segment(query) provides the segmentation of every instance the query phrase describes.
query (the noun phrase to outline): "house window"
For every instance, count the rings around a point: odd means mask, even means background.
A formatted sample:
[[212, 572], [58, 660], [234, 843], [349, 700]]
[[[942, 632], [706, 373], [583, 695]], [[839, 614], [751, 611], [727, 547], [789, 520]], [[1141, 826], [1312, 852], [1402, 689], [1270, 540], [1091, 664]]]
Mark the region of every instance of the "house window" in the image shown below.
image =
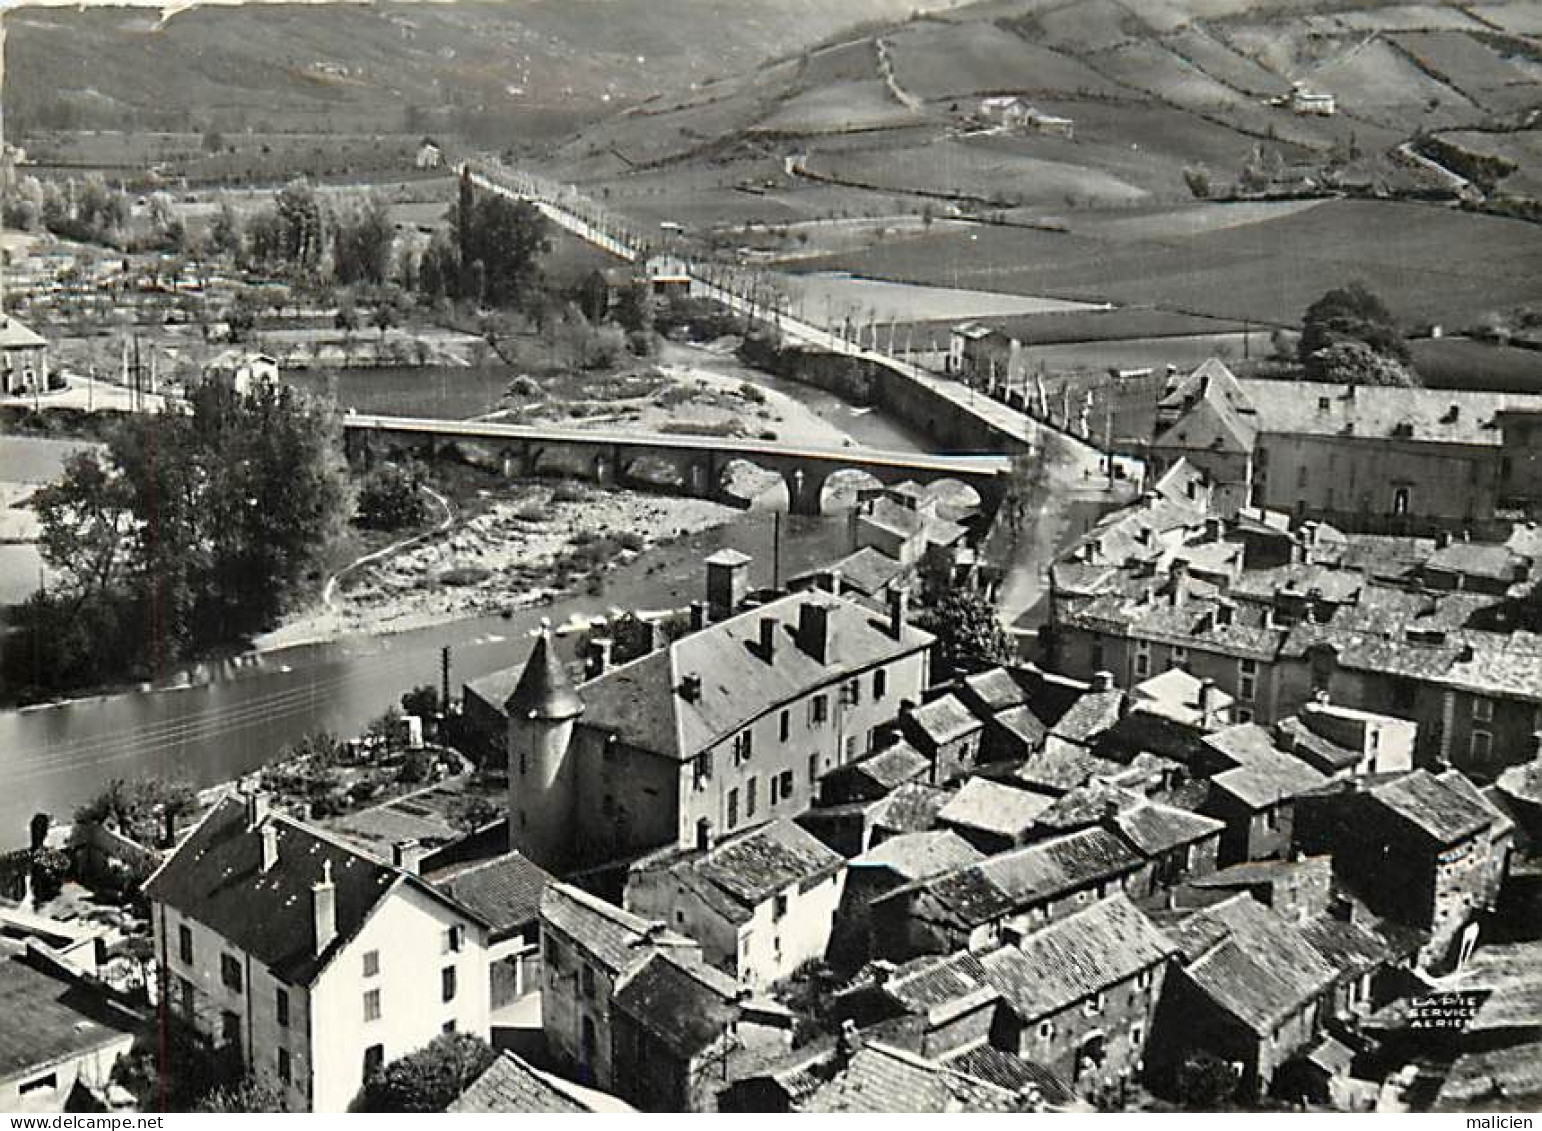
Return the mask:
[[277, 987], [275, 999], [276, 1024], [280, 1027], [287, 1028], [289, 1024], [289, 997], [286, 989]]
[[1149, 674], [1150, 664], [1150, 642], [1143, 640], [1137, 640], [1134, 644], [1134, 675], [1139, 678], [1144, 678]]
[[457, 953], [461, 951], [464, 941], [464, 926], [457, 924], [445, 929], [442, 941], [442, 953]]
[[788, 897], [784, 894], [778, 894], [774, 897], [773, 906], [773, 920], [778, 921], [782, 919], [787, 913], [788, 907]]
[[1483, 730], [1475, 730], [1471, 733], [1470, 744], [1471, 758], [1476, 761], [1486, 761], [1490, 756], [1492, 745], [1492, 736], [1490, 732]]
[[454, 1000], [457, 988], [457, 972], [454, 966], [443, 968], [441, 972], [441, 993], [442, 1001], [447, 1002]]
[[365, 1023], [379, 1020], [382, 1014], [381, 991], [377, 989], [372, 989], [365, 992], [363, 996], [363, 1010]]
[[457, 1027], [455, 1019], [452, 1019], [445, 1022], [441, 1027], [441, 1033], [447, 1035], [455, 1033]]
[[1130, 1030], [1130, 1041], [1132, 1048], [1138, 1051], [1143, 1047], [1144, 1031], [1143, 1026], [1139, 1023], [1134, 1023]]
[[1237, 723], [1242, 724], [1251, 723], [1254, 719], [1254, 714], [1252, 710], [1244, 707], [1245, 708], [1239, 708], [1234, 712], [1235, 718]]
[[809, 705], [809, 717], [810, 725], [818, 726], [824, 724], [828, 718], [828, 696], [821, 694], [812, 698]]
[[18, 1087], [18, 1095], [28, 1095], [48, 1091], [57, 1091], [58, 1086], [57, 1073], [50, 1073], [25, 1082]]
[[1053, 1021], [1046, 1020], [1040, 1022], [1038, 1028], [1038, 1035], [1041, 1040], [1045, 1041], [1049, 1041], [1054, 1038], [1055, 1028]]
[[1169, 664], [1169, 668], [1186, 668], [1189, 660], [1187, 647], [1176, 645], [1171, 648]]
[[190, 965], [194, 962], [193, 937], [189, 926], [183, 924], [178, 927], [179, 955], [181, 962], [185, 965]]
[[377, 1044], [368, 1047], [364, 1052], [363, 1072], [364, 1076], [367, 1080], [380, 1070], [384, 1062], [384, 1045]]
[[780, 795], [783, 801], [791, 797], [794, 789], [794, 776], [791, 770], [786, 771], [782, 771], [778, 779]]
[[378, 950], [371, 950], [364, 953], [362, 961], [364, 977], [373, 977], [379, 975], [380, 963], [380, 958]]
[[727, 797], [727, 826], [730, 830], [736, 827], [739, 819], [738, 809], [739, 803], [739, 792], [737, 788], [729, 789]]
[[754, 818], [758, 802], [758, 781], [756, 777], [749, 777], [745, 784], [745, 809], [747, 818]]
[[1101, 640], [1094, 640], [1091, 645], [1090, 656], [1090, 667], [1094, 671], [1102, 670], [1105, 666], [1105, 657], [1103, 644]]
[[790, 710], [784, 710], [780, 713], [779, 720], [779, 740], [785, 742], [789, 739], [790, 733]]
[[1143, 991], [1147, 990], [1151, 987], [1153, 980], [1153, 975], [1151, 969], [1147, 969], [1142, 971], [1137, 975], [1135, 984], [1137, 989]]
[[1105, 997], [1103, 993], [1099, 992], [1092, 998], [1087, 1000], [1084, 1006], [1084, 1011], [1087, 1016], [1093, 1016], [1102, 1012], [1105, 1005]]
[[1482, 721], [1490, 721], [1493, 717], [1493, 700], [1475, 697], [1472, 701], [1472, 719]]
[[177, 976], [178, 995], [182, 1015], [189, 1020], [193, 1019], [195, 1012], [195, 989], [193, 983], [185, 977]]
[[596, 982], [593, 968], [586, 964], [581, 967], [580, 979], [582, 992], [585, 997], [592, 998], [596, 996]]
[[844, 700], [845, 704], [852, 706], [859, 705], [861, 700], [861, 685], [859, 680], [853, 679], [846, 686]]
[[1298, 467], [1297, 480], [1296, 484], [1298, 488], [1306, 488], [1308, 479], [1308, 470], [1306, 465], [1303, 464]]
[[873, 676], [873, 696], [875, 700], [881, 700], [886, 695], [887, 687], [887, 673], [886, 669], [878, 669]]
[[1247, 701], [1254, 700], [1256, 693], [1257, 669], [1257, 661], [1252, 659], [1239, 659], [1238, 664], [1238, 698]]
[[712, 752], [708, 750], [697, 754], [693, 762], [694, 787], [698, 790], [703, 789], [706, 782], [712, 778]]
[[753, 731], [745, 730], [735, 736], [733, 746], [735, 764], [740, 765], [749, 760], [753, 753]]
[[235, 957], [225, 953], [221, 958], [221, 980], [224, 985], [236, 993], [241, 993], [243, 989], [243, 977], [241, 965]]
[[844, 761], [848, 763], [855, 761], [859, 752], [858, 744], [859, 740], [859, 735], [849, 735], [845, 741], [845, 754]]
[[808, 758], [808, 777], [811, 785], [817, 782], [818, 775], [818, 758], [817, 754], [811, 754]]
[[292, 1078], [291, 1058], [288, 1050], [281, 1048], [277, 1051], [277, 1071], [280, 1081], [287, 1085], [291, 1082]]

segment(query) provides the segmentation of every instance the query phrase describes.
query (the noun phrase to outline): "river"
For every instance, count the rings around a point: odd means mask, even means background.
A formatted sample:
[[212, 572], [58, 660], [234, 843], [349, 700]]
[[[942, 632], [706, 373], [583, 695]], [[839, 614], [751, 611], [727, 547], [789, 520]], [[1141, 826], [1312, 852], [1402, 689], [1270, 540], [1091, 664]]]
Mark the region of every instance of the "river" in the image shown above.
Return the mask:
[[[724, 526], [647, 552], [605, 576], [600, 594], [568, 597], [545, 608], [459, 620], [399, 634], [307, 645], [194, 668], [170, 686], [0, 714], [0, 749], [8, 786], [0, 800], [0, 849], [25, 844], [28, 818], [39, 810], [64, 820], [110, 778], [149, 775], [187, 778], [202, 787], [257, 769], [296, 738], [317, 729], [354, 734], [414, 685], [438, 682], [441, 648], [451, 647], [452, 685], [522, 661], [530, 646], [530, 634], [545, 616], [560, 624], [575, 615], [596, 615], [612, 608], [673, 609], [705, 595], [704, 556], [728, 546], [753, 556], [752, 584], [771, 584], [773, 515], [756, 509]], [[792, 395], [866, 445], [895, 450], [926, 450], [914, 432], [876, 410], [857, 409], [826, 393], [745, 369], [745, 377]], [[781, 563], [784, 577], [849, 551], [845, 517], [805, 518], [784, 515]], [[341, 385], [342, 403], [365, 411], [381, 397], [403, 406], [408, 388], [434, 389], [440, 374], [376, 372], [371, 380]]]

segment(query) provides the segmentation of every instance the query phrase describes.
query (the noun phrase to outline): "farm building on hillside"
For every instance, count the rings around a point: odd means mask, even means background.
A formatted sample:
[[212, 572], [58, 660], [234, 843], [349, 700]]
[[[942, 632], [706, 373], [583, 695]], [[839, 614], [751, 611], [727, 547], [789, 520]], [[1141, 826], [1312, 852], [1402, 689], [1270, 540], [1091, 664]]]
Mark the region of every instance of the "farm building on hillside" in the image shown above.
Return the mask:
[[203, 375], [205, 381], [218, 381], [230, 385], [237, 393], [245, 394], [262, 385], [275, 385], [280, 381], [278, 361], [269, 355], [232, 349], [219, 353], [204, 366]]
[[1336, 111], [1335, 96], [1329, 93], [1312, 91], [1300, 82], [1294, 84], [1289, 99], [1289, 107], [1294, 113], [1304, 115], [1333, 116]]
[[0, 314], [0, 391], [7, 395], [28, 393], [48, 387], [48, 349], [46, 340], [14, 318]]
[[979, 109], [979, 116], [989, 122], [996, 123], [1006, 130], [1018, 130], [1060, 136], [1070, 139], [1074, 137], [1074, 123], [1072, 119], [1046, 114], [1017, 96], [997, 96], [982, 99]]
[[441, 168], [444, 162], [444, 156], [441, 148], [432, 138], [424, 138], [419, 146], [415, 160], [415, 166], [419, 169], [436, 169]]

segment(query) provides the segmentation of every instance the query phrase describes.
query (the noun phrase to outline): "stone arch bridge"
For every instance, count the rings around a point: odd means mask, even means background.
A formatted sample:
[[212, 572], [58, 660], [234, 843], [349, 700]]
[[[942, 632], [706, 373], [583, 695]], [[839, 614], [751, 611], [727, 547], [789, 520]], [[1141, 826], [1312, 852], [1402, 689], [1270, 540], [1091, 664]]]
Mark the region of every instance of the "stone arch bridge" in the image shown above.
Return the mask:
[[743, 505], [749, 501], [733, 496], [724, 486], [725, 470], [739, 460], [783, 476], [792, 514], [821, 514], [823, 492], [828, 477], [838, 471], [862, 471], [886, 485], [956, 480], [974, 488], [988, 514], [1000, 504], [1011, 459], [1007, 456], [959, 454], [940, 455], [892, 452], [855, 447], [822, 448], [763, 440], [677, 434], [589, 431], [487, 422], [349, 414], [343, 419], [349, 460], [367, 465], [375, 459], [408, 452], [432, 459], [450, 449], [474, 449], [485, 459], [492, 458], [505, 474], [528, 476], [554, 470], [600, 484], [659, 487], [667, 485], [640, 475], [641, 464], [664, 465], [676, 474], [670, 487], [689, 495]]

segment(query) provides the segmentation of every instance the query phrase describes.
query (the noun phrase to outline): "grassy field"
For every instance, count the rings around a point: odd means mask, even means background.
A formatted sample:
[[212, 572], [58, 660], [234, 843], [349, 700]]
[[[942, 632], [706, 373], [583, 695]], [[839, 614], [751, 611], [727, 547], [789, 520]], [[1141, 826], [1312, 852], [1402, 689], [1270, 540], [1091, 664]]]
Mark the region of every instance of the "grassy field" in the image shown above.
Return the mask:
[[1500, 3], [1486, 3], [1474, 5], [1472, 9], [1473, 14], [1484, 21], [1518, 34], [1542, 35], [1542, 10], [1531, 0], [1506, 0]]
[[1329, 288], [1357, 278], [1367, 281], [1406, 322], [1434, 321], [1457, 327], [1484, 313], [1523, 302], [1542, 300], [1542, 274], [1535, 270], [1542, 247], [1542, 230], [1527, 223], [1424, 206], [1371, 202], [1336, 201], [1268, 221], [1210, 231], [1188, 239], [1105, 241], [1082, 235], [1002, 229], [973, 241], [957, 233], [940, 233], [809, 264], [885, 278], [966, 286], [1015, 293], [1145, 304], [1216, 317], [1293, 325], [1307, 306]]
[[796, 135], [875, 130], [911, 125], [918, 119], [915, 113], [895, 100], [883, 82], [874, 79], [866, 81], [846, 81], [824, 86], [793, 96], [756, 124], [752, 132]]
[[1467, 124], [1483, 119], [1484, 111], [1462, 94], [1424, 73], [1390, 41], [1375, 39], [1307, 73], [1304, 77], [1312, 88], [1335, 94], [1342, 111], [1372, 120], [1419, 123], [1431, 129]]
[[1499, 156], [1515, 162], [1518, 167], [1516, 171], [1502, 181], [1500, 187], [1503, 192], [1535, 199], [1542, 198], [1542, 129], [1504, 133], [1494, 133], [1479, 131], [1452, 131], [1440, 136], [1473, 153]]
[[896, 78], [904, 89], [926, 100], [943, 100], [973, 95], [1004, 92], [1116, 95], [1127, 92], [1078, 60], [1033, 43], [992, 23], [972, 23], [948, 25], [921, 25], [889, 37]]
[[1439, 339], [1422, 339], [1410, 343], [1413, 362], [1422, 381], [1428, 386], [1457, 389], [1488, 389], [1501, 391], [1535, 393], [1542, 392], [1542, 351], [1506, 347], [1460, 338], [1447, 337]]
[[1200, 28], [1188, 27], [1163, 41], [1168, 49], [1214, 79], [1244, 93], [1257, 97], [1271, 97], [1288, 93], [1290, 88], [1287, 80], [1227, 46]]
[[1431, 72], [1442, 75], [1449, 84], [1486, 109], [1500, 115], [1518, 113], [1542, 101], [1542, 93], [1533, 76], [1507, 58], [1470, 35], [1448, 32], [1404, 32], [1392, 38], [1398, 47]]

